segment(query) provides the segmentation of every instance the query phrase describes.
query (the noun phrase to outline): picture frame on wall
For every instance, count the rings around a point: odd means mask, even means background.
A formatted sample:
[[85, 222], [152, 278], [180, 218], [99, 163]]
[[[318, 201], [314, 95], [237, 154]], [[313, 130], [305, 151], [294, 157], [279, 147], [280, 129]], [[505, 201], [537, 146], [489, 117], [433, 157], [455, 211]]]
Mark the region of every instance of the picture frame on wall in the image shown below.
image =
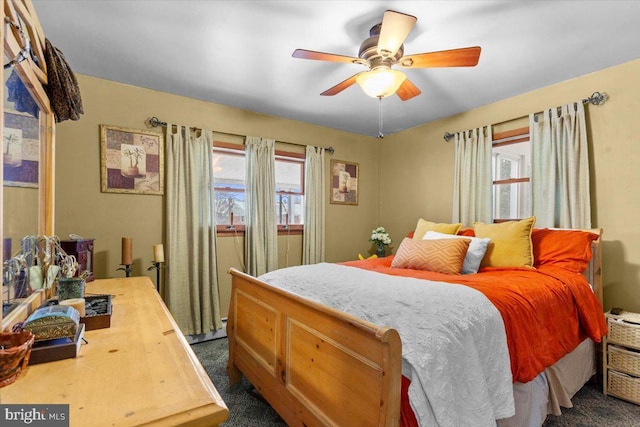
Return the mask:
[[15, 187], [38, 188], [39, 180], [39, 153], [40, 137], [39, 118], [31, 115], [8, 109], [4, 113], [3, 150], [3, 185], [9, 187]]
[[359, 187], [359, 167], [358, 163], [343, 161], [341, 160], [331, 159], [330, 198], [330, 203], [334, 204], [353, 205], [358, 205]]
[[101, 161], [101, 192], [140, 194], [159, 195], [164, 195], [164, 172], [163, 135], [159, 133], [140, 130], [123, 128], [109, 125], [100, 125]]

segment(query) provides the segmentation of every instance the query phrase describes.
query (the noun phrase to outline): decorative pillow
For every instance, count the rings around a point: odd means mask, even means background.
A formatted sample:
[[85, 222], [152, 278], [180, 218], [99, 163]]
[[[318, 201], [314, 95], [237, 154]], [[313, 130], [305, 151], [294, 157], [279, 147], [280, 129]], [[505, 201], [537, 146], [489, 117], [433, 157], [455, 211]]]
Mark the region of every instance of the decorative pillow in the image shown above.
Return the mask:
[[551, 229], [546, 228], [542, 229], [534, 229], [532, 233], [532, 239], [534, 259], [534, 266], [549, 265], [555, 265], [573, 271], [580, 273], [585, 271], [592, 256], [591, 243], [599, 237], [597, 234], [585, 231], [577, 230]]
[[475, 237], [475, 234], [473, 228], [469, 227], [463, 227], [456, 233], [457, 235], [462, 236]]
[[399, 247], [392, 261], [391, 267], [432, 271], [447, 274], [460, 274], [467, 251], [470, 243], [469, 239], [418, 240], [409, 238], [404, 238]]
[[462, 226], [461, 223], [452, 224], [446, 223], [436, 223], [425, 220], [421, 218], [418, 222], [413, 236], [414, 239], [422, 240], [424, 235], [428, 231], [434, 231], [446, 234], [451, 234], [455, 235], [459, 231]]
[[472, 274], [477, 273], [488, 246], [491, 239], [487, 238], [468, 237], [464, 236], [444, 234], [432, 231], [427, 231], [422, 240], [445, 239], [464, 239], [471, 240], [462, 267], [461, 274]]
[[491, 239], [484, 257], [481, 263], [481, 267], [529, 267], [533, 268], [533, 263], [534, 259], [533, 254], [531, 237], [532, 229], [535, 222], [535, 216], [518, 221], [510, 221], [493, 224], [486, 224], [478, 222], [474, 222], [474, 230], [476, 237]]

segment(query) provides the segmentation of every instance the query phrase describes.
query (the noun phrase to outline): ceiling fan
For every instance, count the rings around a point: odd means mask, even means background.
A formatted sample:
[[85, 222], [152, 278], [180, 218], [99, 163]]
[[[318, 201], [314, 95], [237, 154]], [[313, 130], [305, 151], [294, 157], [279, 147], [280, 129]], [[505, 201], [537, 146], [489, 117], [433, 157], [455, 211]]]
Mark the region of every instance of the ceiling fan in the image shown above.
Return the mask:
[[417, 17], [388, 9], [384, 14], [382, 22], [377, 24], [370, 29], [370, 37], [363, 41], [360, 47], [358, 57], [353, 57], [301, 49], [296, 49], [291, 56], [295, 58], [318, 60], [334, 62], [348, 62], [367, 66], [370, 71], [363, 71], [356, 74], [321, 93], [324, 96], [332, 96], [341, 92], [357, 82], [367, 95], [381, 99], [396, 93], [401, 100], [406, 101], [422, 93], [402, 72], [391, 68], [396, 65], [406, 69], [442, 67], [464, 67], [477, 65], [481, 50], [479, 46], [410, 55], [404, 55], [404, 48], [403, 43], [417, 21]]

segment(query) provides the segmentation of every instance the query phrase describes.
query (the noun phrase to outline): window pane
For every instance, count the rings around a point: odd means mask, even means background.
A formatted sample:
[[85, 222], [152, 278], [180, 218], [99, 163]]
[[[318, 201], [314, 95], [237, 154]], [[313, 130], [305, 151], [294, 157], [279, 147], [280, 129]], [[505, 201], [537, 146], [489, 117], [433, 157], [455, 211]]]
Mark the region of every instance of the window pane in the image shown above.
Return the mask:
[[524, 142], [494, 147], [492, 151], [494, 160], [494, 180], [502, 180], [516, 178], [530, 177], [531, 168], [530, 145], [528, 141]]
[[303, 193], [303, 185], [302, 180], [304, 163], [300, 161], [287, 161], [277, 158], [275, 164], [276, 192], [286, 192]]
[[214, 186], [217, 188], [223, 188], [244, 189], [245, 171], [245, 162], [244, 153], [242, 152], [235, 153], [216, 149], [213, 153], [213, 164]]
[[276, 197], [276, 216], [278, 224], [304, 224], [304, 197], [301, 195], [291, 194], [278, 194]]
[[517, 219], [527, 217], [531, 215], [531, 187], [530, 182], [520, 182], [522, 183], [504, 184], [498, 184], [494, 185], [494, 219]]
[[231, 213], [233, 213], [233, 224], [244, 224], [245, 214], [245, 192], [221, 191], [214, 191], [215, 201], [215, 216], [216, 224], [231, 224]]

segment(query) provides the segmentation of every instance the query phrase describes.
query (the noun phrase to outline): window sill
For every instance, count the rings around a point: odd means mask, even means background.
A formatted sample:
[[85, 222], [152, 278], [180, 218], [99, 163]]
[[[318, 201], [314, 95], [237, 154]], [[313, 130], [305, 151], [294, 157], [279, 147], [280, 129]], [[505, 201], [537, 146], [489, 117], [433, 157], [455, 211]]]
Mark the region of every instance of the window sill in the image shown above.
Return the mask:
[[[232, 229], [230, 225], [216, 225], [216, 232], [217, 236], [226, 237], [231, 237], [240, 235], [244, 237], [245, 231], [245, 225], [234, 225]], [[304, 226], [299, 224], [295, 225], [284, 226], [282, 225], [278, 225], [278, 235], [303, 235]]]

